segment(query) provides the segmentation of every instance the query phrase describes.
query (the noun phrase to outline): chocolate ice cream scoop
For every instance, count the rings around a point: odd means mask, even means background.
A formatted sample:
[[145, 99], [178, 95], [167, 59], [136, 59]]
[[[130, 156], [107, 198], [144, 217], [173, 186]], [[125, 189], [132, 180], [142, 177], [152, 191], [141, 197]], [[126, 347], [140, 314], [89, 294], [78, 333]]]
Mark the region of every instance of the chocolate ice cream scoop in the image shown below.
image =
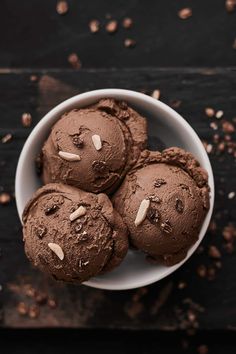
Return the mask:
[[128, 247], [127, 230], [120, 216], [114, 209], [108, 197], [104, 194], [97, 195], [80, 190], [73, 187], [61, 184], [48, 184], [37, 191], [33, 197], [28, 203], [23, 214], [23, 230], [26, 254], [32, 263], [41, 270], [52, 275], [55, 279], [67, 282], [75, 282], [81, 283], [96, 275], [114, 268], [122, 261], [126, 254]]
[[113, 197], [114, 207], [120, 213], [130, 232], [130, 240], [135, 247], [147, 253], [149, 260], [156, 262], [160, 262], [168, 266], [174, 265], [184, 259], [189, 248], [197, 241], [200, 229], [206, 214], [209, 207], [209, 192], [207, 172], [200, 167], [196, 159], [189, 153], [179, 148], [170, 148], [161, 152], [154, 152], [144, 151], [137, 165], [126, 177], [122, 185]]
[[52, 130], [42, 150], [43, 174], [44, 183], [55, 182], [60, 182], [74, 186], [95, 193], [104, 192], [109, 194], [115, 190], [129, 169], [132, 167], [139, 157], [141, 150], [145, 149], [147, 138], [147, 131], [146, 120], [124, 102], [118, 102], [113, 99], [108, 98], [100, 101], [96, 104], [87, 108], [81, 109], [76, 109], [64, 114], [52, 128]]

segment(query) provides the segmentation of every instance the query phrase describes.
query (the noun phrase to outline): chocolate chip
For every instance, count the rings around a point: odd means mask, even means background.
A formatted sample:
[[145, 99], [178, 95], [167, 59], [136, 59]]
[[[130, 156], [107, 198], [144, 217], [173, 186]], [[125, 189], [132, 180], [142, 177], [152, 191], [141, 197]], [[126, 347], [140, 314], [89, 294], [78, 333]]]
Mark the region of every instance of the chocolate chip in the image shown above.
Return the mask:
[[226, 0], [225, 4], [226, 10], [230, 13], [235, 11], [236, 9], [236, 0]]
[[22, 124], [24, 127], [30, 127], [32, 123], [32, 117], [30, 113], [23, 113], [21, 118]]
[[36, 229], [36, 233], [37, 237], [39, 237], [41, 239], [44, 237], [47, 232], [47, 228], [45, 226], [41, 225], [39, 225]]
[[176, 202], [175, 207], [178, 213], [183, 213], [184, 207], [182, 200], [181, 200], [178, 198], [176, 198]]
[[211, 258], [213, 258], [217, 259], [221, 258], [221, 254], [219, 250], [216, 246], [212, 245], [209, 247], [209, 251], [208, 253]]
[[78, 148], [79, 148], [83, 147], [84, 143], [82, 138], [77, 134], [76, 134], [72, 137], [72, 141], [74, 145]]
[[45, 215], [49, 215], [53, 214], [58, 210], [58, 206], [54, 204], [53, 205], [45, 209]]
[[39, 175], [41, 175], [43, 166], [43, 162], [42, 155], [41, 153], [37, 155], [35, 159], [36, 174], [37, 173]]
[[106, 170], [106, 162], [104, 161], [95, 160], [94, 162], [93, 160], [92, 166], [94, 170], [95, 171], [100, 173], [104, 173]]
[[161, 179], [156, 179], [154, 183], [154, 187], [158, 188], [167, 183], [166, 182], [165, 180], [160, 178]]
[[159, 222], [160, 218], [160, 214], [158, 210], [153, 208], [149, 208], [147, 214], [147, 219], [153, 224], [157, 224]]
[[170, 234], [172, 231], [172, 227], [169, 221], [169, 220], [164, 221], [166, 222], [161, 223], [161, 230], [166, 233]]
[[10, 203], [11, 199], [11, 198], [10, 194], [9, 194], [5, 192], [4, 192], [0, 194], [0, 204], [5, 205], [9, 203]]
[[75, 53], [71, 53], [68, 57], [68, 61], [70, 64], [74, 69], [80, 69], [82, 65], [80, 60], [77, 54]]

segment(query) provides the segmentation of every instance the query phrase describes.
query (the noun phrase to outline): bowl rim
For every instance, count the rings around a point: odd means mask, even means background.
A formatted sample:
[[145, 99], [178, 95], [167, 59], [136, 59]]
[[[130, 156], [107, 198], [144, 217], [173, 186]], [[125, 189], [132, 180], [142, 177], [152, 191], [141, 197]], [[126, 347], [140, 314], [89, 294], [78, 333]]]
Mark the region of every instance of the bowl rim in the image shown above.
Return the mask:
[[127, 100], [130, 98], [135, 98], [147, 103], [154, 104], [167, 113], [171, 119], [178, 120], [178, 123], [183, 126], [186, 132], [191, 135], [193, 141], [195, 146], [198, 146], [198, 150], [204, 162], [204, 167], [208, 173], [208, 182], [211, 190], [210, 193], [210, 207], [204, 221], [199, 234], [202, 234], [201, 238], [190, 248], [186, 257], [182, 261], [171, 267], [166, 267], [166, 270], [160, 275], [157, 274], [150, 278], [145, 282], [136, 280], [134, 285], [119, 286], [114, 284], [109, 286], [100, 279], [98, 283], [96, 277], [82, 284], [95, 288], [110, 290], [125, 290], [137, 288], [151, 284], [160, 280], [173, 273], [185, 263], [193, 254], [203, 239], [205, 235], [210, 222], [214, 206], [215, 190], [213, 172], [209, 158], [201, 141], [194, 129], [190, 125], [180, 114], [166, 104], [147, 95], [136, 91], [123, 89], [109, 88], [90, 91], [76, 95], [63, 101], [50, 110], [35, 126], [28, 137], [22, 149], [18, 160], [15, 179], [15, 192], [17, 209], [20, 220], [22, 219], [23, 203], [22, 203], [20, 190], [21, 184], [21, 174], [24, 161], [32, 142], [37, 136], [38, 132], [45, 128], [50, 130], [47, 126], [51, 119], [54, 124], [54, 118], [60, 114], [64, 113], [71, 106], [78, 104], [83, 108], [83, 101], [89, 99], [95, 103], [97, 101], [102, 98], [111, 97], [119, 99]]

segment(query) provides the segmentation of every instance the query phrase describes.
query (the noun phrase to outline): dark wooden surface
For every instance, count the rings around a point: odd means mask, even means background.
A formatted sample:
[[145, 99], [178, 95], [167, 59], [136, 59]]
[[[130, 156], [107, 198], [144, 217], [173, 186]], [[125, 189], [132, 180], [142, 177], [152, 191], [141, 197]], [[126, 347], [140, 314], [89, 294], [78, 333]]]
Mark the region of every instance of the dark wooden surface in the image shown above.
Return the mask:
[[[68, 1], [70, 11], [64, 16], [58, 15], [55, 9], [56, 1], [28, 0], [1, 0], [0, 5], [0, 139], [9, 133], [13, 135], [13, 139], [4, 145], [0, 140], [0, 190], [11, 194], [11, 203], [0, 207], [0, 327], [12, 329], [1, 333], [6, 344], [12, 335], [11, 350], [16, 352], [15, 343], [19, 343], [18, 352], [24, 352], [25, 328], [74, 328], [75, 332], [30, 332], [30, 349], [40, 337], [49, 342], [48, 349], [60, 351], [64, 341], [72, 351], [73, 342], [80, 341], [83, 350], [89, 342], [99, 343], [95, 351], [107, 353], [106, 344], [113, 353], [128, 352], [124, 347], [129, 344], [129, 352], [155, 352], [156, 344], [162, 352], [181, 352], [189, 341], [189, 352], [196, 352], [199, 345], [208, 343], [213, 353], [233, 353], [235, 348], [234, 338], [236, 327], [236, 251], [229, 254], [225, 248], [225, 241], [222, 235], [226, 227], [236, 219], [236, 197], [228, 199], [229, 193], [235, 191], [236, 159], [226, 151], [219, 153], [213, 138], [218, 132], [223, 140], [225, 134], [222, 130], [223, 121], [231, 121], [235, 126], [236, 108], [236, 51], [231, 48], [235, 37], [236, 13], [226, 13], [224, 0], [173, 0], [126, 1], [90, 0]], [[22, 147], [31, 130], [46, 112], [64, 99], [78, 93], [105, 87], [129, 88], [151, 94], [154, 89], [161, 90], [161, 99], [169, 105], [177, 100], [182, 102], [176, 110], [186, 118], [204, 142], [213, 147], [210, 157], [213, 167], [216, 185], [216, 201], [213, 219], [217, 230], [209, 230], [203, 242], [203, 250], [194, 256], [177, 272], [164, 280], [143, 289], [121, 292], [102, 291], [82, 286], [72, 286], [58, 284], [32, 268], [24, 255], [21, 226], [17, 214], [14, 199], [14, 180], [17, 161]], [[40, 312], [36, 318], [19, 315], [17, 308], [21, 301], [29, 307], [36, 306], [35, 294], [46, 293], [47, 297], [56, 301], [56, 308], [51, 308], [48, 304], [36, 305]], [[118, 32], [110, 36], [104, 29], [108, 14], [119, 21]], [[221, 252], [222, 269], [217, 269], [216, 262], [208, 256], [208, 248], [215, 244]], [[77, 53], [82, 63], [82, 70], [74, 70], [67, 61], [70, 53]], [[204, 113], [206, 106], [225, 111], [222, 119], [208, 118]], [[193, 16], [184, 22], [177, 15], [178, 10], [189, 5], [193, 11]], [[208, 270], [215, 269], [214, 280], [199, 277], [197, 271], [203, 264]], [[89, 32], [88, 22], [95, 18], [101, 22], [102, 28], [96, 35]], [[25, 111], [31, 113], [33, 121], [31, 128], [23, 128], [20, 118]], [[132, 29], [124, 30], [119, 23], [126, 16], [130, 16], [134, 22]], [[138, 42], [135, 48], [124, 48], [123, 42], [125, 38], [133, 38]], [[148, 346], [144, 341], [143, 332], [149, 330]], [[136, 330], [137, 334], [122, 334], [124, 329]], [[32, 75], [37, 76], [37, 81], [31, 81]], [[231, 136], [235, 144], [235, 132]], [[197, 331], [196, 337], [188, 337]], [[219, 129], [214, 130], [215, 123]]]
[[[97, 290], [82, 286], [61, 285], [49, 280], [39, 272], [32, 269], [24, 254], [21, 229], [13, 200], [8, 206], [1, 206], [1, 244], [2, 254], [0, 271], [3, 287], [3, 312], [2, 325], [13, 327], [40, 327], [44, 326], [57, 327], [82, 327], [147, 329], [151, 328], [171, 330], [192, 327], [191, 323], [185, 323], [178, 315], [178, 308], [184, 311], [184, 317], [192, 307], [187, 298], [201, 306], [195, 311], [200, 329], [236, 329], [236, 313], [235, 252], [228, 256], [223, 247], [222, 228], [235, 219], [236, 199], [228, 200], [228, 195], [235, 187], [235, 159], [227, 153], [218, 155], [213, 153], [210, 155], [214, 171], [216, 186], [216, 201], [214, 219], [217, 224], [217, 230], [213, 234], [209, 232], [203, 242], [204, 250], [203, 254], [195, 254], [187, 264], [174, 274], [166, 279], [145, 289], [121, 292], [113, 292]], [[202, 139], [212, 143], [212, 137], [215, 131], [209, 127], [211, 122], [215, 122], [220, 126], [224, 119], [232, 121], [235, 112], [236, 86], [236, 70], [222, 69], [209, 71], [205, 69], [151, 69], [115, 70], [100, 70], [95, 72], [91, 70], [71, 71], [33, 71], [39, 81], [31, 83], [30, 79], [31, 73], [27, 71], [0, 74], [0, 90], [2, 94], [1, 110], [2, 118], [2, 134], [13, 133], [13, 141], [1, 145], [0, 159], [3, 166], [1, 170], [1, 183], [6, 191], [14, 193], [14, 176], [17, 160], [25, 139], [31, 130], [21, 126], [21, 115], [23, 111], [31, 112], [34, 126], [43, 114], [63, 99], [76, 93], [101, 87], [101, 81], [104, 87], [120, 87], [151, 92], [158, 87], [161, 91], [163, 100], [168, 103], [177, 99], [182, 101], [178, 110], [196, 130]], [[39, 291], [44, 291], [57, 299], [58, 307], [49, 311], [47, 306], [41, 306], [41, 313], [37, 319], [19, 316], [16, 307], [20, 300], [32, 305], [33, 300], [26, 296], [28, 283]], [[215, 280], [211, 281], [199, 278], [196, 271], [200, 264], [213, 265], [214, 263], [208, 256], [208, 245], [218, 245], [222, 253], [222, 269], [217, 271]], [[206, 117], [204, 110], [207, 105], [224, 111], [225, 118], [219, 119]], [[186, 282], [186, 288], [182, 290], [178, 288], [180, 282]], [[133, 301], [135, 293], [140, 298], [137, 302]]]

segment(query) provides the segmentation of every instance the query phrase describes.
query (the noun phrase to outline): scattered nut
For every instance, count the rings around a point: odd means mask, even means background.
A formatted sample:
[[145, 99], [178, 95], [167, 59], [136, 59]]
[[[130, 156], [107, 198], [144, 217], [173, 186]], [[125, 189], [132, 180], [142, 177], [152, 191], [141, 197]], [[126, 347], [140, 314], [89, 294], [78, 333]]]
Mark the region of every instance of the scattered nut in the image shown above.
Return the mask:
[[4, 205], [8, 204], [11, 200], [11, 198], [10, 194], [9, 194], [5, 192], [4, 192], [0, 194], [0, 204]]
[[18, 302], [17, 309], [18, 313], [22, 316], [23, 316], [27, 315], [28, 311], [28, 307], [24, 302], [20, 302], [19, 304]]
[[225, 121], [224, 123], [223, 121], [222, 127], [223, 131], [228, 134], [234, 133], [235, 129], [234, 125], [230, 122], [229, 121]]
[[118, 22], [116, 20], [112, 20], [108, 22], [106, 26], [106, 31], [109, 33], [115, 33], [117, 31], [118, 27]]
[[127, 17], [128, 18], [124, 18], [122, 22], [122, 26], [126, 29], [130, 29], [131, 28], [133, 24], [133, 20], [132, 19]]
[[136, 43], [136, 41], [132, 39], [128, 38], [126, 40], [125, 38], [124, 45], [126, 48], [131, 48], [135, 47]]
[[56, 6], [56, 10], [59, 15], [63, 15], [67, 13], [68, 11], [68, 5], [67, 1], [58, 1]]
[[215, 115], [217, 119], [219, 119], [223, 117], [224, 113], [222, 110], [218, 110], [220, 111], [217, 111]]
[[182, 9], [178, 12], [178, 14], [179, 18], [183, 20], [190, 18], [192, 15], [192, 9], [190, 8], [184, 8]]
[[3, 137], [2, 136], [1, 142], [4, 143], [2, 144], [7, 143], [11, 141], [13, 137], [12, 134], [9, 133], [7, 134]]
[[228, 194], [228, 199], [233, 199], [235, 196], [235, 192], [233, 191]]
[[151, 96], [156, 99], [159, 100], [160, 96], [160, 90], [155, 90], [153, 91]]
[[85, 215], [86, 213], [86, 208], [83, 206], [81, 206], [77, 209], [72, 213], [71, 213], [69, 217], [70, 221], [73, 221], [80, 217]]
[[215, 110], [212, 108], [209, 107], [205, 108], [205, 114], [209, 117], [214, 117], [215, 113]]
[[79, 155], [78, 154], [68, 153], [70, 152], [59, 151], [59, 156], [65, 160], [70, 161], [80, 161], [81, 159]]
[[38, 317], [40, 313], [40, 310], [38, 306], [36, 305], [32, 305], [29, 309], [29, 317], [33, 319], [34, 319]]
[[140, 204], [136, 217], [135, 222], [134, 220], [135, 226], [139, 226], [145, 219], [147, 215], [148, 210], [150, 205], [150, 200], [148, 199], [144, 199]]
[[209, 256], [212, 258], [218, 259], [221, 258], [221, 254], [217, 247], [213, 245], [209, 247]]
[[48, 247], [55, 253], [60, 260], [63, 260], [64, 258], [64, 253], [62, 249], [58, 244], [54, 243], [48, 243]]
[[226, 10], [230, 13], [235, 11], [236, 9], [236, 0], [226, 0], [225, 4]]
[[32, 117], [30, 113], [23, 113], [21, 118], [22, 124], [24, 127], [30, 127], [32, 123]]
[[98, 32], [100, 28], [100, 24], [98, 20], [91, 20], [89, 23], [90, 32], [92, 33], [96, 33]]

